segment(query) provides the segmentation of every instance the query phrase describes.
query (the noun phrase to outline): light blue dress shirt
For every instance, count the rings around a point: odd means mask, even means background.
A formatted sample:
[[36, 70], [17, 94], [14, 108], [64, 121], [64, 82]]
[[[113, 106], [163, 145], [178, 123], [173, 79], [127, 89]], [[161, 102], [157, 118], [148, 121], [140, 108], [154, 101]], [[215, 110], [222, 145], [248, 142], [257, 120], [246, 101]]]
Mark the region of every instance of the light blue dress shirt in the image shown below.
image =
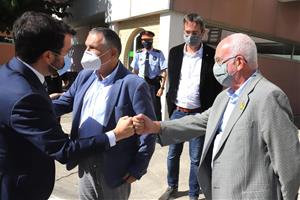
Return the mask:
[[[153, 49], [147, 52], [149, 52], [149, 60], [150, 68], [147, 74], [148, 74], [149, 77], [147, 78], [153, 79], [160, 75], [162, 70], [163, 70], [167, 68], [167, 64], [164, 56], [161, 50]], [[131, 63], [131, 67], [135, 70], [139, 72], [138, 74], [139, 76], [144, 78], [145, 72], [145, 68], [146, 54], [147, 50], [139, 50], [141, 51], [137, 51]]]
[[[95, 79], [88, 89], [84, 96], [83, 103], [81, 111], [80, 126], [89, 118], [91, 118], [95, 120], [102, 125], [105, 119], [105, 113], [110, 92], [110, 90], [113, 84], [117, 71], [118, 67], [119, 69], [119, 63], [118, 66], [113, 70], [114, 71], [102, 80], [98, 76], [96, 71], [91, 75], [95, 77]], [[116, 144], [116, 140], [115, 135], [113, 131], [108, 131], [110, 132], [105, 133], [108, 137], [109, 138], [110, 146], [114, 146]]]
[[[236, 105], [238, 100], [242, 93], [245, 87], [249, 82], [249, 81], [255, 77], [257, 73], [255, 72], [238, 88], [239, 89], [235, 91], [230, 88], [228, 89], [227, 94], [229, 96], [229, 100], [227, 106], [219, 123], [219, 127], [217, 131], [217, 135], [214, 141], [213, 151], [213, 155], [212, 158], [214, 158], [215, 155], [224, 132], [229, 119], [232, 113], [232, 112]], [[213, 159], [212, 160], [212, 167], [213, 165]]]

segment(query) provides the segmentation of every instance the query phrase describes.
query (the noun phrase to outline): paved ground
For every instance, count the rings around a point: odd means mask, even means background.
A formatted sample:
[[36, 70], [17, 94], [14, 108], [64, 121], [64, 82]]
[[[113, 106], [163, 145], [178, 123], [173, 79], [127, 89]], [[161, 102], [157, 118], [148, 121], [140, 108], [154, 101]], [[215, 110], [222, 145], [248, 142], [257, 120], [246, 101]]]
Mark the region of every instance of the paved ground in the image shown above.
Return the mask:
[[[156, 145], [156, 149], [152, 159], [151, 159], [149, 168], [147, 174], [143, 176], [141, 180], [136, 182], [132, 185], [132, 190], [130, 200], [157, 200], [161, 194], [165, 191], [166, 187], [166, 159], [168, 148]], [[50, 200], [77, 200], [78, 198], [77, 169], [77, 168], [71, 171], [67, 171], [63, 165], [56, 163], [56, 181], [54, 190]], [[179, 197], [175, 200], [188, 200], [188, 174], [189, 170], [188, 149], [188, 144], [186, 144], [183, 151], [182, 156], [180, 170], [180, 174]], [[70, 115], [67, 115], [62, 118], [62, 125], [65, 131], [69, 133], [70, 127], [70, 121], [71, 123]], [[203, 194], [198, 199], [204, 199]], [[300, 197], [297, 199], [300, 200]]]
[[[154, 154], [150, 162], [150, 166], [146, 175], [142, 177], [142, 179], [132, 184], [132, 191], [130, 197], [131, 200], [153, 200], [158, 199], [160, 195], [164, 192], [167, 186], [166, 183], [166, 159], [168, 148], [166, 147], [161, 147], [160, 145], [156, 145], [156, 149]], [[50, 200], [57, 200], [61, 199], [68, 200], [77, 200], [78, 198], [77, 167], [71, 171], [67, 171], [64, 166], [59, 163], [56, 163], [56, 181], [54, 190]], [[188, 144], [186, 144], [183, 151], [180, 169], [180, 176], [179, 195], [178, 200], [188, 200], [188, 175], [189, 170], [188, 149]], [[61, 123], [66, 133], [70, 131], [70, 115], [63, 116]], [[203, 195], [198, 199], [203, 199]]]

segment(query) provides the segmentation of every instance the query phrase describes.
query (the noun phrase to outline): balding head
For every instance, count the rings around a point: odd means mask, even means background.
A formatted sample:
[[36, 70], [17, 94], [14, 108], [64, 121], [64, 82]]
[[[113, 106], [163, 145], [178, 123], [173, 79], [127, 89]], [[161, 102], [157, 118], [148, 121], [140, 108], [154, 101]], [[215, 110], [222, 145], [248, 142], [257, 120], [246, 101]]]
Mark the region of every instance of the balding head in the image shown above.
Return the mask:
[[244, 58], [247, 62], [248, 66], [252, 69], [256, 69], [258, 68], [257, 59], [257, 49], [255, 43], [248, 35], [241, 33], [235, 33], [225, 38], [218, 44], [217, 49], [222, 49], [226, 48], [229, 53], [232, 54], [229, 56], [233, 56], [240, 55], [244, 57]]

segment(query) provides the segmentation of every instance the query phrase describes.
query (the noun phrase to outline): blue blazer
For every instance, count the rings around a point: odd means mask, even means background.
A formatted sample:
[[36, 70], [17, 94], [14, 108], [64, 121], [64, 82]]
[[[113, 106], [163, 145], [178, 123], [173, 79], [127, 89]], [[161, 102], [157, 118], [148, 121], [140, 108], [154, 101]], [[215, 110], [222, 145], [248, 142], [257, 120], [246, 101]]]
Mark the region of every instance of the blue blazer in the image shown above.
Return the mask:
[[54, 158], [64, 164], [73, 159], [77, 161], [87, 153], [98, 150], [109, 149], [109, 142], [106, 135], [101, 134], [91, 137], [82, 138], [75, 140], [70, 140], [67, 134], [64, 134], [58, 122], [50, 99], [41, 82], [33, 72], [21, 62], [14, 57], [9, 63], [0, 67], [0, 169], [0, 200], [39, 200], [48, 199], [53, 189], [55, 177], [55, 169]]
[[[127, 116], [134, 116], [140, 113], [145, 114], [155, 120], [155, 115], [154, 108], [152, 104], [150, 92], [147, 83], [141, 78], [127, 70], [121, 63], [119, 63], [116, 75], [111, 88], [107, 104], [104, 123], [101, 124], [89, 117], [79, 129], [82, 104], [84, 96], [89, 87], [97, 77], [92, 75], [93, 70], [82, 70], [79, 74], [75, 81], [67, 92], [57, 100], [53, 101], [54, 107], [58, 116], [73, 111], [73, 120], [71, 132], [72, 139], [89, 137], [95, 135], [105, 135], [104, 133], [114, 129], [120, 117]], [[103, 173], [108, 186], [115, 187], [120, 185], [125, 182], [122, 178], [128, 173], [138, 179], [139, 179], [145, 174], [151, 157], [154, 151], [155, 145], [155, 135], [151, 134], [141, 136], [135, 135], [119, 142], [113, 147], [109, 149], [104, 149], [94, 152], [93, 156], [102, 155], [104, 160], [103, 167]], [[72, 169], [78, 163], [76, 162], [67, 165], [67, 169]]]

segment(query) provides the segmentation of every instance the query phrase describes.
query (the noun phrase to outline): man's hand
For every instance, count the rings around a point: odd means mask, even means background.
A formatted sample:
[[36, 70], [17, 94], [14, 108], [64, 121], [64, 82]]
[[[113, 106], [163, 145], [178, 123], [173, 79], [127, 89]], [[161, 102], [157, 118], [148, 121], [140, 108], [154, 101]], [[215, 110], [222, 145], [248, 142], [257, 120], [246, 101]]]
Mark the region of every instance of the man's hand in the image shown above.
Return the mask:
[[127, 138], [131, 136], [135, 133], [133, 124], [132, 117], [125, 116], [120, 118], [114, 130], [112, 131], [115, 133], [116, 141], [118, 141]]
[[134, 116], [132, 120], [133, 120], [133, 124], [135, 129], [135, 132], [138, 134], [157, 133], [161, 132], [160, 131], [161, 125], [160, 127], [160, 122], [156, 121], [153, 121], [145, 115], [144, 114], [140, 114], [135, 116]]
[[64, 93], [53, 93], [49, 95], [50, 99], [53, 100], [57, 99]]
[[157, 91], [157, 92], [156, 96], [161, 97], [163, 93], [163, 90], [165, 89], [161, 88]]
[[123, 178], [123, 180], [127, 180], [125, 181], [130, 184], [136, 181], [137, 179], [134, 177], [128, 174], [126, 174]]

